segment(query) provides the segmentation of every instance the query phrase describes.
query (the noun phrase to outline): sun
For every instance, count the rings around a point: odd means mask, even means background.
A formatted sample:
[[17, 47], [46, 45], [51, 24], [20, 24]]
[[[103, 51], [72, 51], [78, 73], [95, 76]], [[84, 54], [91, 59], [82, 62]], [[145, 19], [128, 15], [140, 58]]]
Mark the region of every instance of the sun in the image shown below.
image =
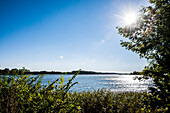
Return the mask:
[[124, 17], [124, 21], [125, 25], [130, 25], [136, 22], [137, 18], [137, 14], [134, 12], [127, 12], [129, 13], [125, 13]]

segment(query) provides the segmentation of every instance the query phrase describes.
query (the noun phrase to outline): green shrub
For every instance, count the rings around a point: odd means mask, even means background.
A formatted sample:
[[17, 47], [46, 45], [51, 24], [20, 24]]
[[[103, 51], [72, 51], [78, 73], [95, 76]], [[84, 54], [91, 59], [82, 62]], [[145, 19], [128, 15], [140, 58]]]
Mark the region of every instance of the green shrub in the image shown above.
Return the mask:
[[49, 85], [41, 85], [41, 82], [44, 76], [45, 75], [38, 75], [34, 76], [26, 75], [18, 75], [17, 71], [12, 75], [1, 75], [0, 78], [0, 113], [25, 113], [29, 112], [34, 113], [49, 113], [53, 112], [58, 113], [67, 113], [65, 112], [72, 113], [125, 113], [123, 112], [129, 113], [133, 113], [144, 112], [144, 108], [146, 103], [142, 103], [145, 99], [144, 94], [146, 94], [147, 93], [129, 92], [113, 92], [103, 89], [96, 90], [91, 92], [89, 91], [79, 92], [69, 92], [69, 90], [72, 86], [76, 84], [78, 82], [72, 83], [72, 80], [76, 77], [76, 73], [65, 85], [63, 76], [53, 82], [48, 84]]
[[55, 81], [47, 86], [45, 85], [41, 85], [41, 82], [44, 76], [44, 75], [31, 76], [25, 75], [18, 75], [17, 71], [11, 75], [1, 75], [0, 80], [0, 112], [7, 113], [30, 112], [36, 112], [34, 113], [43, 112], [71, 112], [76, 111], [77, 104], [76, 103], [74, 98], [69, 98], [68, 92], [71, 87], [77, 83], [78, 82], [72, 83], [72, 80], [76, 77], [77, 73], [71, 78], [67, 84], [64, 84], [64, 80], [62, 75], [59, 79], [55, 80]]

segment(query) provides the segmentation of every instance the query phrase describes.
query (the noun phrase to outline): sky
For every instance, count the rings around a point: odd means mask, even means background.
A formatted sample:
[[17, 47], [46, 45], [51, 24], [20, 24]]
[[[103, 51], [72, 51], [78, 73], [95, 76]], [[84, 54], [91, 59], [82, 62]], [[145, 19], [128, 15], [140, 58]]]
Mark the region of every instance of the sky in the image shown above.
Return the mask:
[[123, 26], [122, 18], [124, 13], [128, 12], [129, 8], [137, 12], [141, 6], [149, 5], [147, 0], [0, 0], [0, 69], [9, 68], [20, 68], [24, 67], [27, 69], [35, 71], [43, 70], [52, 71], [50, 70], [59, 71], [69, 71], [81, 69], [83, 70], [113, 72], [125, 72], [140, 71], [147, 65], [147, 61], [145, 59], [141, 59], [137, 54], [127, 50], [120, 45], [120, 40], [128, 40], [119, 35], [116, 26]]

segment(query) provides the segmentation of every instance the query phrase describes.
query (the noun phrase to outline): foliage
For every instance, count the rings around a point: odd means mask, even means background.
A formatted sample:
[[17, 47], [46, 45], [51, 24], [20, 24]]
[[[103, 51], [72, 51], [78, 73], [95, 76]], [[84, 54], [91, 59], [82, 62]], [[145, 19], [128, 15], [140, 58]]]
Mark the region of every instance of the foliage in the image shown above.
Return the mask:
[[137, 53], [142, 58], [146, 58], [150, 64], [143, 69], [143, 78], [145, 79], [152, 78], [154, 82], [154, 87], [150, 87], [149, 90], [150, 90], [150, 94], [145, 97], [145, 98], [149, 100], [146, 107], [145, 107], [148, 111], [157, 110], [157, 112], [164, 112], [168, 111], [168, 106], [169, 102], [168, 101], [169, 91], [168, 89], [170, 81], [170, 28], [170, 0], [149, 0], [152, 5], [148, 7], [144, 7], [140, 10], [141, 14], [137, 22], [129, 26], [125, 26], [124, 28], [120, 27], [117, 27], [120, 34], [129, 39], [129, 41], [121, 41], [121, 45], [127, 49]]
[[[8, 68], [4, 68], [6, 69], [0, 69], [0, 74], [3, 75], [14, 75], [12, 74], [17, 72], [19, 75], [23, 74], [23, 70], [22, 72], [23, 69], [19, 69], [19, 70], [15, 68], [16, 69], [11, 69], [11, 70]], [[30, 72], [30, 70], [24, 68], [24, 73], [26, 73]]]
[[142, 75], [142, 72], [134, 71], [131, 73], [129, 74], [131, 75]]
[[110, 91], [108, 91], [104, 89], [100, 90], [96, 90], [92, 92], [88, 91], [81, 92], [79, 93], [75, 92], [70, 94], [70, 96], [75, 98], [76, 96], [78, 99], [78, 103], [80, 103], [81, 111], [81, 113], [116, 113], [123, 112], [121, 113], [127, 112], [125, 113], [142, 112], [143, 110], [142, 108], [144, 105], [141, 100], [143, 99], [143, 95], [142, 93], [132, 92], [124, 92], [114, 93]]
[[[20, 113], [24, 112], [42, 113], [57, 112], [62, 113], [71, 112], [76, 113], [74, 112], [81, 113], [110, 113], [115, 112], [113, 113], [125, 112], [129, 113], [136, 112], [143, 112], [144, 103], [142, 101], [144, 98], [143, 93], [131, 92], [124, 92], [114, 93], [110, 91], [102, 90], [97, 90], [92, 92], [88, 91], [80, 92], [69, 92], [69, 89], [77, 82], [73, 83], [72, 84], [72, 80], [76, 77], [76, 73], [65, 85], [63, 76], [51, 83], [49, 81], [49, 85], [41, 85], [41, 82], [43, 78], [43, 75], [29, 76], [31, 75], [18, 75], [18, 71], [16, 69], [16, 72], [11, 75], [1, 75], [0, 84], [0, 112], [4, 113], [16, 113], [20, 112]], [[24, 69], [23, 72], [21, 73], [24, 73]]]
[[[50, 81], [48, 86], [44, 85], [40, 85], [44, 75], [31, 76], [27, 75], [18, 75], [18, 71], [17, 70], [12, 74], [14, 75], [1, 75], [0, 80], [0, 112], [7, 113], [30, 112], [38, 113], [43, 112], [76, 112], [77, 103], [75, 101], [77, 100], [74, 98], [68, 98], [68, 92], [71, 87], [77, 83], [78, 82], [72, 83], [72, 80], [78, 75], [76, 74], [71, 78], [67, 84], [64, 84], [64, 80], [63, 76], [56, 80], [52, 83], [50, 83]], [[23, 71], [24, 73], [24, 68]]]

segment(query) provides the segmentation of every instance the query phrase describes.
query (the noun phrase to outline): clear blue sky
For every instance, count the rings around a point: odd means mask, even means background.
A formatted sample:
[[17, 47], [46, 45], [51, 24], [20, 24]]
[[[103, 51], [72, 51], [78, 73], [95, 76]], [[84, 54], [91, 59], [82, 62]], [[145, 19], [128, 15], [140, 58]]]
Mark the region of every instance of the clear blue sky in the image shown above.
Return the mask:
[[126, 12], [127, 7], [131, 7], [137, 11], [140, 7], [140, 6], [148, 4], [147, 0], [10, 0], [0, 0], [0, 68], [20, 68], [24, 67], [31, 70], [47, 70], [66, 71], [70, 71], [80, 69], [86, 70], [101, 71], [128, 72], [136, 71], [141, 71], [147, 63], [145, 59], [140, 59], [138, 55], [121, 47], [120, 41], [124, 38], [118, 34], [118, 32], [115, 27], [121, 24], [120, 18], [115, 15], [121, 15], [122, 12]]

